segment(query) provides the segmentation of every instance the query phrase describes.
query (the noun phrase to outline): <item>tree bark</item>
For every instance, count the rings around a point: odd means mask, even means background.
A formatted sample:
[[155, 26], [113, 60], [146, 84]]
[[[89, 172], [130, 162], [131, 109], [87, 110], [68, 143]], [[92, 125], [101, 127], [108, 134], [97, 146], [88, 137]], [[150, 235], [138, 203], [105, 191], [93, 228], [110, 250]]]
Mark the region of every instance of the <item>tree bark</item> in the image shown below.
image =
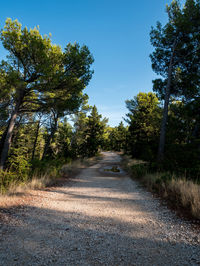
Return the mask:
[[51, 132], [47, 139], [44, 150], [42, 158], [42, 160], [46, 157], [48, 149], [49, 149], [50, 143], [53, 138], [55, 133], [57, 129], [57, 126], [58, 118], [56, 115], [54, 118], [54, 124], [51, 130]]
[[3, 146], [1, 154], [0, 167], [0, 169], [4, 170], [6, 160], [8, 156], [8, 154], [10, 147], [12, 139], [13, 130], [16, 122], [16, 120], [18, 113], [20, 105], [20, 103], [18, 103], [15, 108], [11, 116], [9, 125], [7, 131], [7, 132]]
[[0, 157], [1, 155], [5, 141], [8, 130], [8, 129], [10, 122], [10, 118], [9, 120], [3, 134], [0, 141]]
[[168, 76], [166, 89], [165, 93], [164, 104], [163, 116], [161, 124], [160, 136], [158, 152], [158, 156], [157, 157], [158, 161], [163, 161], [164, 159], [164, 152], [166, 133], [166, 128], [168, 116], [168, 110], [170, 94], [172, 77], [173, 65], [174, 56], [176, 44], [176, 41], [174, 41], [171, 54], [169, 67], [168, 70]]

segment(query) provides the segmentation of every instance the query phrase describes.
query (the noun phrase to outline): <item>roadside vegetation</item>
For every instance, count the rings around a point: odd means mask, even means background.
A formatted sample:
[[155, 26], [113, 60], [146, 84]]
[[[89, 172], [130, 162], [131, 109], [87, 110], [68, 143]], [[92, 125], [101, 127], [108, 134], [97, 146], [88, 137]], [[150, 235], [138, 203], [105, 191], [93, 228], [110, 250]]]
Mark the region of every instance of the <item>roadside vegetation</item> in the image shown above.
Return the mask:
[[150, 191], [154, 193], [168, 202], [169, 206], [183, 214], [184, 216], [189, 218], [200, 219], [200, 184], [194, 181], [182, 176], [178, 176], [172, 173], [168, 172], [163, 172], [155, 171], [155, 169], [152, 169], [151, 164], [140, 160], [136, 160], [131, 158], [130, 156], [124, 155], [122, 161], [123, 168], [130, 174], [132, 178], [140, 182]]

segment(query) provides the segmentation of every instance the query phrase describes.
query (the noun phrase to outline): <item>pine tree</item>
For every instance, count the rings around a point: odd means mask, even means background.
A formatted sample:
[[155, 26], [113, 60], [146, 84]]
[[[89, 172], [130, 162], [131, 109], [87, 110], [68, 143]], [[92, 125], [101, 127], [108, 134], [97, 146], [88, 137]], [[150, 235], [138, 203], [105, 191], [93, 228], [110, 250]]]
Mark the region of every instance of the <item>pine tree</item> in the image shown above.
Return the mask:
[[199, 44], [200, 35], [199, 31], [200, 23], [199, 13], [200, 9], [200, 5], [199, 1], [187, 0], [184, 7], [181, 9], [180, 3], [175, 0], [167, 7], [168, 21], [164, 28], [158, 21], [156, 29], [152, 28], [150, 35], [152, 44], [155, 48], [154, 52], [151, 55], [152, 67], [155, 72], [163, 78], [153, 80], [153, 88], [159, 95], [161, 99], [164, 99], [164, 107], [160, 133], [160, 139], [158, 153], [158, 160], [163, 160], [164, 156], [164, 150], [166, 130], [168, 114], [168, 109], [170, 97], [172, 95], [179, 97], [186, 96], [190, 96], [198, 90], [199, 74]]
[[103, 144], [103, 136], [106, 124], [108, 121], [109, 120], [105, 118], [101, 120], [102, 116], [98, 114], [98, 112], [96, 106], [94, 105], [86, 123], [86, 129], [84, 133], [85, 139], [84, 147], [85, 151], [85, 155], [89, 156], [87, 157], [95, 156], [98, 152], [100, 148]]

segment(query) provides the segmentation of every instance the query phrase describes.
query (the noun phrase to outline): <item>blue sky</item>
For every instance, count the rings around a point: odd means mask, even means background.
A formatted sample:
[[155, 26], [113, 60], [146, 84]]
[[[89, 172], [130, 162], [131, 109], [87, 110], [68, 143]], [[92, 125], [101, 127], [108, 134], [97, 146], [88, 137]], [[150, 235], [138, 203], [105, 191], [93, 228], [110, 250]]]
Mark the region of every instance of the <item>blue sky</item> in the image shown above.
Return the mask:
[[[3, 27], [7, 17], [14, 19], [18, 19], [22, 25], [30, 28], [39, 25], [41, 34], [46, 34], [51, 33], [53, 43], [59, 44], [64, 48], [68, 42], [76, 42], [87, 45], [94, 57], [95, 61], [93, 65], [94, 73], [93, 77], [89, 85], [85, 91], [89, 96], [89, 104], [96, 105], [100, 113], [108, 118], [111, 126], [117, 126], [127, 112], [125, 105], [125, 100], [130, 99], [137, 95], [140, 91], [145, 92], [151, 91], [152, 85], [152, 80], [155, 76], [151, 69], [151, 64], [149, 56], [152, 50], [149, 39], [149, 34], [151, 27], [156, 25], [156, 21], [160, 21], [164, 24], [167, 19], [165, 8], [166, 4], [172, 2], [167, 0], [142, 0], [138, 1], [134, 0], [60, 0], [54, 1], [48, 0], [20, 1], [20, 0], [1, 1], [0, 12], [0, 27]], [[0, 45], [0, 60], [6, 55], [4, 49]]]

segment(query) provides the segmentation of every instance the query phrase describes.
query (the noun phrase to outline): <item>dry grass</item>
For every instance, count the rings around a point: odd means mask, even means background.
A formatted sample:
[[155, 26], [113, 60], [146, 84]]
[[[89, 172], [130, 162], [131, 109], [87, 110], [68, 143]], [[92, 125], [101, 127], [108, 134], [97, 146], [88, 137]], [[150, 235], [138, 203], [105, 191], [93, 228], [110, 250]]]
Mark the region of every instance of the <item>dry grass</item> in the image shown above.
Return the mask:
[[128, 172], [133, 165], [142, 164], [146, 163], [146, 162], [142, 160], [130, 158], [132, 157], [128, 155], [123, 155], [122, 158], [122, 167], [123, 165], [124, 169], [125, 167]]
[[28, 191], [26, 190], [36, 189], [40, 189], [44, 188], [52, 183], [52, 182], [54, 178], [51, 175], [51, 177], [47, 174], [43, 174], [45, 175], [38, 176], [34, 176], [31, 180], [21, 184], [16, 185], [14, 184], [10, 186], [7, 193], [5, 194], [10, 195], [18, 194]]
[[184, 178], [173, 178], [167, 182], [161, 181], [163, 180], [159, 181], [163, 173], [156, 173], [154, 174], [148, 174], [144, 176], [142, 180], [148, 188], [149, 190], [154, 191], [156, 190], [157, 193], [164, 198], [170, 200], [173, 205], [174, 206], [183, 208], [188, 212], [195, 218], [200, 219], [200, 185]]
[[69, 178], [73, 176], [78, 174], [81, 170], [81, 169], [85, 167], [84, 164], [83, 160], [75, 160], [77, 161], [73, 161], [63, 166], [61, 170], [61, 174], [65, 177]]
[[35, 196], [33, 196], [41, 192], [37, 191], [53, 185], [57, 185], [64, 182], [68, 178], [75, 177], [82, 169], [86, 167], [94, 164], [98, 162], [101, 157], [99, 156], [97, 157], [73, 161], [63, 166], [59, 172], [55, 169], [47, 169], [45, 174], [40, 174], [35, 173], [31, 180], [18, 184], [13, 182], [9, 187], [6, 192], [0, 193], [0, 208], [10, 208], [17, 207], [21, 205], [27, 204], [27, 202], [34, 200]]
[[194, 183], [194, 182], [183, 179], [172, 179], [170, 183], [168, 184], [167, 191], [169, 198], [171, 194], [172, 195], [176, 195], [177, 200], [181, 205], [183, 207], [189, 210], [193, 216], [194, 217], [200, 219], [200, 185]]
[[[192, 217], [200, 220], [200, 185], [192, 181], [188, 180], [184, 178], [178, 178], [174, 176], [170, 176], [169, 179], [162, 178], [165, 176], [170, 175], [166, 173], [154, 172], [156, 173], [145, 173], [142, 177], [137, 179], [145, 185], [150, 191], [155, 192], [160, 196], [170, 201], [173, 207], [181, 209]], [[126, 170], [131, 174], [133, 178], [137, 178], [136, 177], [133, 166], [141, 163], [141, 166], [144, 162], [137, 160], [131, 159], [127, 156], [123, 156], [123, 164]]]
[[159, 181], [161, 174], [159, 173], [152, 173], [154, 174], [147, 173], [147, 174], [143, 176], [141, 182], [142, 180], [143, 185], [144, 183], [146, 187], [151, 191], [153, 191], [155, 187], [155, 185], [157, 182], [158, 179]]
[[28, 199], [28, 201], [32, 199], [32, 195], [34, 190], [40, 190], [52, 185], [55, 184], [58, 177], [57, 175], [48, 174], [48, 170], [46, 174], [33, 176], [31, 180], [21, 183], [15, 184], [17, 183], [12, 183], [7, 190], [7, 191], [2, 194], [0, 194], [0, 208], [5, 208], [18, 206], [23, 205]]
[[29, 194], [30, 190], [38, 190], [43, 189], [49, 186], [57, 184], [58, 180], [60, 180], [63, 182], [64, 178], [70, 178], [76, 176], [81, 170], [87, 166], [89, 166], [96, 163], [100, 158], [101, 157], [92, 157], [94, 158], [76, 160], [69, 163], [63, 166], [59, 172], [55, 169], [53, 171], [49, 169], [47, 169], [45, 174], [40, 174], [35, 173], [31, 180], [18, 184], [14, 183], [11, 184], [7, 190], [7, 191], [2, 194], [0, 192], [0, 207], [2, 207], [8, 205], [14, 205], [18, 204], [17, 202], [21, 201], [23, 196], [25, 196]]

